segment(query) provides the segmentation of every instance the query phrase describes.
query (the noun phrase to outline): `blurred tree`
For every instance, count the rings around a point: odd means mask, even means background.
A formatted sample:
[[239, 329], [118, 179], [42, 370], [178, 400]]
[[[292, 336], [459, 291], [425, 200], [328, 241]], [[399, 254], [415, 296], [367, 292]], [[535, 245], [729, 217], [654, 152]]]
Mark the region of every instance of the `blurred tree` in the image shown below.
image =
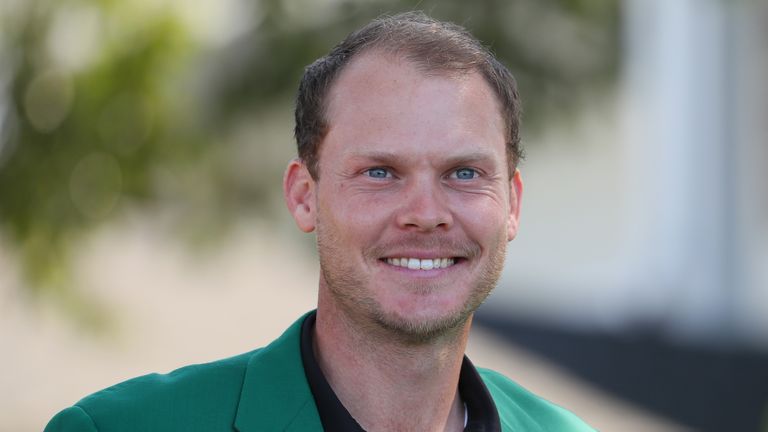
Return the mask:
[[[293, 94], [304, 66], [326, 52], [350, 30], [379, 15], [419, 8], [439, 18], [463, 24], [489, 45], [517, 76], [522, 91], [527, 121], [550, 120], [553, 111], [573, 112], [586, 94], [610, 81], [617, 66], [618, 0], [486, 0], [477, 2], [380, 0], [352, 1], [269, 0], [215, 3], [249, 13], [246, 32], [223, 46], [212, 48], [194, 38], [195, 29], [182, 16], [194, 4], [166, 0], [8, 0], [0, 6], [0, 234], [17, 249], [30, 293], [56, 295], [60, 303], [82, 317], [92, 317], [86, 300], [78, 296], [69, 276], [68, 253], [83, 233], [121, 214], [130, 206], [166, 205], [170, 201], [189, 211], [175, 212], [177, 220], [199, 219], [225, 226], [227, 217], [243, 209], [270, 213], [264, 202], [278, 187], [251, 173], [237, 176], [224, 161], [239, 158], [226, 138], [244, 121], [253, 121], [279, 105], [289, 120], [291, 112], [285, 103]], [[283, 162], [263, 164], [279, 179]]]
[[0, 25], [4, 42], [0, 50], [4, 118], [0, 146], [0, 230], [18, 250], [26, 284], [34, 293], [45, 292], [58, 295], [61, 304], [74, 309], [79, 317], [94, 318], [71, 286], [68, 261], [70, 247], [78, 235], [117, 214], [127, 201], [147, 202], [152, 199], [153, 181], [157, 168], [185, 161], [198, 154], [202, 136], [190, 128], [183, 101], [174, 94], [180, 67], [192, 48], [171, 9], [147, 15], [127, 2], [83, 1], [23, 1], [2, 10]]
[[552, 110], [565, 114], [582, 102], [582, 97], [611, 82], [617, 68], [619, 49], [619, 0], [484, 0], [475, 2], [426, 0], [342, 0], [331, 2], [318, 2], [307, 0], [286, 1], [262, 1], [259, 20], [250, 33], [214, 55], [218, 66], [210, 85], [216, 90], [211, 92], [217, 102], [211, 119], [219, 126], [238, 116], [232, 114], [293, 93], [305, 66], [324, 54], [351, 30], [380, 15], [420, 9], [437, 18], [462, 24], [491, 48], [512, 71], [521, 86], [527, 118], [535, 121], [545, 117], [551, 119]]

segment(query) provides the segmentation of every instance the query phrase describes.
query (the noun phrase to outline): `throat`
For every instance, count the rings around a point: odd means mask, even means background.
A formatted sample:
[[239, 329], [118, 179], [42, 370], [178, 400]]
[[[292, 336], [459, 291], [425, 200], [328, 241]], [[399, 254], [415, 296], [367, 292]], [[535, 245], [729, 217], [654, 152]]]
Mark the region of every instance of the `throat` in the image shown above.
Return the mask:
[[371, 339], [363, 340], [357, 335], [350, 335], [332, 319], [325, 323], [324, 311], [319, 311], [313, 334], [312, 351], [315, 355], [318, 367], [330, 390], [350, 417], [366, 430], [463, 430], [465, 415], [464, 404], [459, 395], [458, 386], [466, 338], [461, 338], [463, 342], [447, 345], [435, 344], [417, 347]]

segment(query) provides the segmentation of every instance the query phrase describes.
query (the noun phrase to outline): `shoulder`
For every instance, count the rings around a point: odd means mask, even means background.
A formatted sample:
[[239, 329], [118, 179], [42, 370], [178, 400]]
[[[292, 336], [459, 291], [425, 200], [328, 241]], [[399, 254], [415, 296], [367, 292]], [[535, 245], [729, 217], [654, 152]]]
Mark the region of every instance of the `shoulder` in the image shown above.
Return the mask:
[[186, 366], [166, 374], [149, 374], [125, 381], [92, 394], [56, 415], [49, 423], [44, 432], [94, 430], [174, 430], [180, 426], [179, 421], [193, 425], [198, 430], [218, 430], [220, 425], [232, 425], [248, 361], [258, 350], [210, 363]]
[[504, 430], [548, 431], [555, 430], [565, 432], [595, 431], [574, 414], [569, 411], [530, 392], [521, 386], [498, 372], [482, 368], [476, 368], [492, 396], [497, 407], [502, 424]]

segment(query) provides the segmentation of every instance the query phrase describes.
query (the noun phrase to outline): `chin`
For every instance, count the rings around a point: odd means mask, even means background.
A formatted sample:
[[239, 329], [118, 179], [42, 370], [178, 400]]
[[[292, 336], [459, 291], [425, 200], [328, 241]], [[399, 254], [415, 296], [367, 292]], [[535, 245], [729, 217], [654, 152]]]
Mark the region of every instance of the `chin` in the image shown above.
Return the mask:
[[476, 308], [464, 308], [456, 311], [430, 314], [418, 313], [409, 315], [398, 312], [390, 312], [378, 311], [375, 317], [376, 322], [383, 328], [390, 332], [395, 334], [403, 340], [413, 343], [424, 343], [447, 336], [458, 334], [462, 331]]

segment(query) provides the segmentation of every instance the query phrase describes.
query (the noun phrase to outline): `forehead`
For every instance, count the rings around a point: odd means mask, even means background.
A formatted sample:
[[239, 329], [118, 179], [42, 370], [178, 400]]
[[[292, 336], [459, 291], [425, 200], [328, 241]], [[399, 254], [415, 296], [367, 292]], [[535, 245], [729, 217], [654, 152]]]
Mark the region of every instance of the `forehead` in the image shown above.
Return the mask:
[[450, 70], [438, 68], [430, 69], [428, 65], [421, 64], [408, 59], [407, 55], [382, 49], [372, 49], [359, 54], [344, 67], [330, 88], [326, 113], [329, 118], [340, 105], [372, 92], [385, 92], [412, 93], [412, 90], [428, 83], [440, 83], [458, 92], [473, 91], [482, 94], [485, 100], [498, 108], [501, 116], [501, 106], [497, 97], [481, 74], [474, 70]]
[[328, 133], [320, 150], [324, 153], [324, 147], [340, 141], [346, 146], [359, 147], [368, 143], [374, 146], [401, 146], [407, 144], [414, 148], [420, 144], [440, 141], [445, 144], [444, 150], [453, 148], [452, 143], [468, 143], [477, 148], [490, 146], [504, 153], [505, 129], [498, 99], [484, 78], [478, 72], [458, 73], [432, 73], [404, 58], [388, 52], [374, 51], [362, 54], [347, 65], [330, 90], [326, 110]]

